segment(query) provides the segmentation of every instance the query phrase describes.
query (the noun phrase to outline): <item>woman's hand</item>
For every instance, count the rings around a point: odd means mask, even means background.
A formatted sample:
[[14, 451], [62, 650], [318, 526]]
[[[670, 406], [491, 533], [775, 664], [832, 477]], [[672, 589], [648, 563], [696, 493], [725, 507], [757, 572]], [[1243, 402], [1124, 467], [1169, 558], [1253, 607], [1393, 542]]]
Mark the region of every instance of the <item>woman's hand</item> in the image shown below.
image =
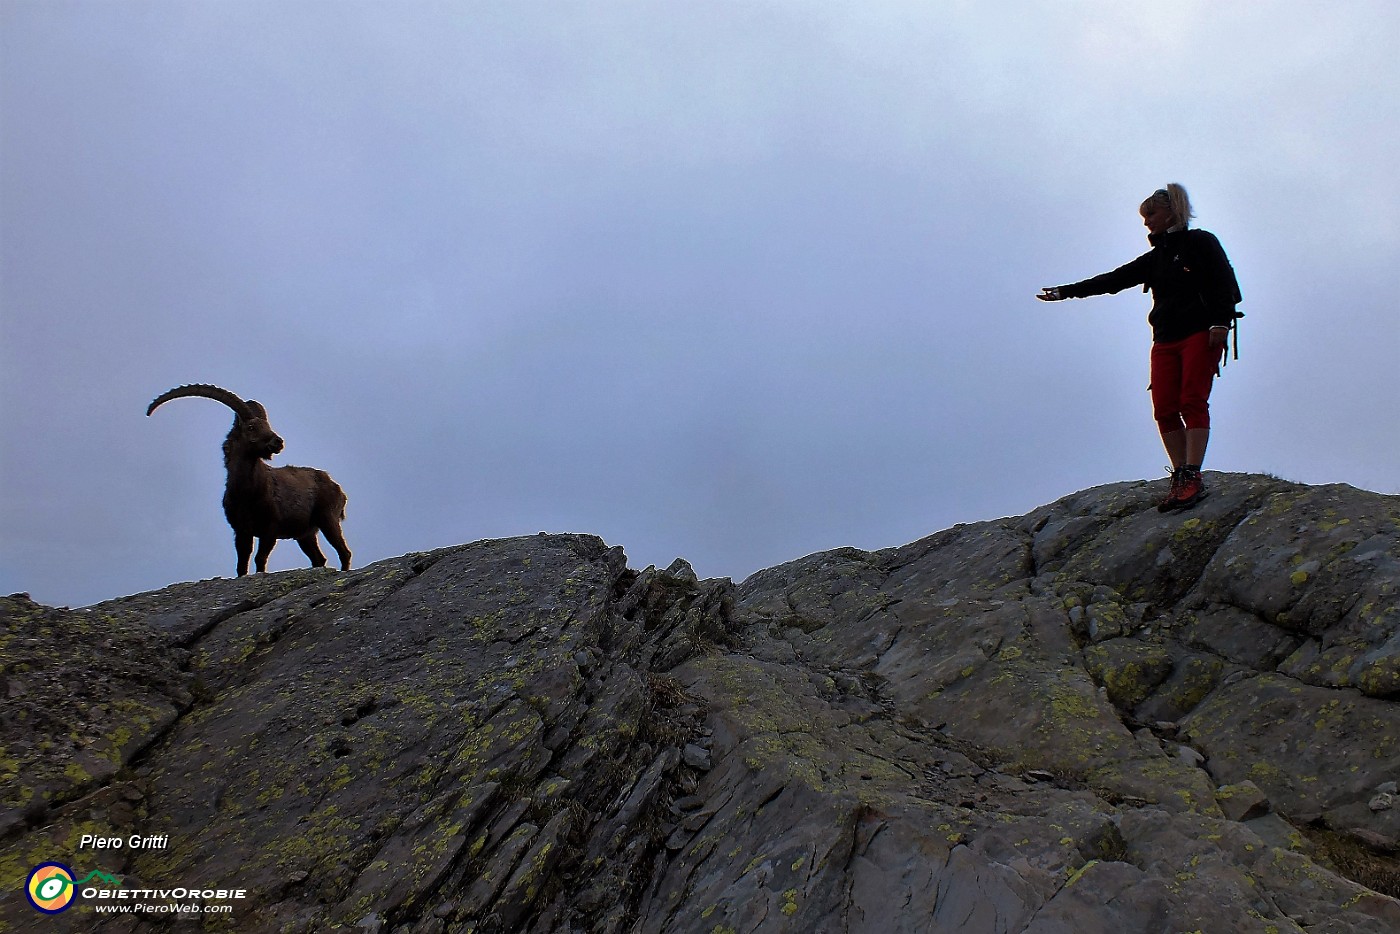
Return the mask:
[[1212, 326], [1209, 331], [1209, 337], [1210, 347], [1214, 349], [1225, 346], [1228, 340], [1229, 332], [1229, 327], [1225, 326]]
[[1064, 297], [1061, 292], [1060, 287], [1044, 287], [1035, 297], [1042, 301], [1062, 301]]

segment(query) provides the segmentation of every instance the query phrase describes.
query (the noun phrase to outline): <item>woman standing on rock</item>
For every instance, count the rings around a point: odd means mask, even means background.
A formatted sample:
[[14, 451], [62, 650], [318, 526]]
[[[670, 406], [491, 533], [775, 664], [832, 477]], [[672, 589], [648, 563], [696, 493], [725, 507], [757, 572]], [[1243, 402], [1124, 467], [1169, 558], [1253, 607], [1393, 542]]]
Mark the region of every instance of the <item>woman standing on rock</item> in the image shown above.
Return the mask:
[[1153, 249], [1113, 271], [1075, 283], [1043, 289], [1035, 296], [1044, 302], [1114, 293], [1138, 284], [1153, 293], [1153, 306], [1148, 319], [1154, 335], [1150, 361], [1150, 389], [1155, 419], [1171, 465], [1171, 488], [1157, 508], [1161, 511], [1190, 508], [1207, 495], [1201, 472], [1210, 429], [1209, 395], [1240, 299], [1233, 271], [1218, 238], [1206, 231], [1187, 228], [1193, 214], [1186, 191], [1176, 183], [1151, 194], [1139, 207]]

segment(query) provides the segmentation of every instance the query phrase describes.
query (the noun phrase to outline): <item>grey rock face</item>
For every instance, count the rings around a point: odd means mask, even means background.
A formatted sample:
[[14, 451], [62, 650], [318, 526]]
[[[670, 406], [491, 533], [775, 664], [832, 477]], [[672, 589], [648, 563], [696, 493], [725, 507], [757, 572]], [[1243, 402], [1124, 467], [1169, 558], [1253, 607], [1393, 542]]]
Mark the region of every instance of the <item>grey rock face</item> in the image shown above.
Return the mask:
[[[1258, 476], [1215, 475], [1212, 497], [1187, 514], [1156, 513], [1157, 484], [1125, 483], [1085, 491], [1021, 517], [958, 527], [879, 553], [840, 548], [762, 571], [740, 584], [698, 579], [687, 563], [633, 572], [621, 552], [589, 536], [545, 535], [460, 546], [339, 573], [323, 569], [181, 585], [76, 611], [41, 607], [19, 596], [1, 600], [0, 861], [15, 893], [32, 867], [49, 860], [110, 874], [126, 889], [246, 888], [230, 913], [184, 918], [189, 929], [270, 932], [961, 932], [1392, 931], [1400, 929], [1397, 808], [1376, 806], [1400, 774], [1400, 510], [1395, 499], [1339, 487], [1304, 487]], [[156, 931], [171, 918], [97, 916], [89, 900], [49, 918], [14, 897], [0, 901], [0, 930]], [[84, 848], [82, 836], [167, 840], [163, 847]]]

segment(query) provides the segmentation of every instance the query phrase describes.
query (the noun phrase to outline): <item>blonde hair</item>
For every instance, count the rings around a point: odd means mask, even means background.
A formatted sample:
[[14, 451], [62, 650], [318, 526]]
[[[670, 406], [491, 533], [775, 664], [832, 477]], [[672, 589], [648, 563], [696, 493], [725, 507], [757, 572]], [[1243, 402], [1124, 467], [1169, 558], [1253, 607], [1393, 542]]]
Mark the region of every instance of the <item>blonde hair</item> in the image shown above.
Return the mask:
[[1165, 188], [1159, 189], [1142, 202], [1139, 211], [1145, 211], [1149, 205], [1165, 206], [1170, 210], [1175, 219], [1176, 223], [1184, 227], [1189, 226], [1189, 222], [1194, 216], [1186, 190], [1178, 183], [1169, 183]]

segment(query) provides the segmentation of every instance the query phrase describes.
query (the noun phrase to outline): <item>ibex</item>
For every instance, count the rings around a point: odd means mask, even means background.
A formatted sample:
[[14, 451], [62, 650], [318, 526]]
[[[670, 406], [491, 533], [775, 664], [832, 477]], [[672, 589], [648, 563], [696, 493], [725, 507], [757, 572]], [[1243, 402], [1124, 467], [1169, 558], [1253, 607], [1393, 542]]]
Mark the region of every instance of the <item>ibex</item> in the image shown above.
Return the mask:
[[164, 402], [181, 397], [202, 397], [225, 403], [235, 414], [235, 421], [223, 444], [227, 480], [222, 506], [235, 537], [238, 576], [247, 575], [254, 537], [259, 541], [255, 562], [256, 571], [263, 572], [278, 539], [295, 539], [315, 568], [328, 563], [317, 542], [317, 532], [321, 532], [339, 556], [342, 570], [350, 570], [351, 553], [341, 532], [347, 498], [340, 486], [323, 470], [296, 466], [273, 467], [263, 462], [283, 450], [284, 440], [271, 429], [264, 406], [253, 400], [244, 400], [230, 391], [208, 384], [192, 384], [171, 389], [153, 400], [146, 411], [148, 416]]

